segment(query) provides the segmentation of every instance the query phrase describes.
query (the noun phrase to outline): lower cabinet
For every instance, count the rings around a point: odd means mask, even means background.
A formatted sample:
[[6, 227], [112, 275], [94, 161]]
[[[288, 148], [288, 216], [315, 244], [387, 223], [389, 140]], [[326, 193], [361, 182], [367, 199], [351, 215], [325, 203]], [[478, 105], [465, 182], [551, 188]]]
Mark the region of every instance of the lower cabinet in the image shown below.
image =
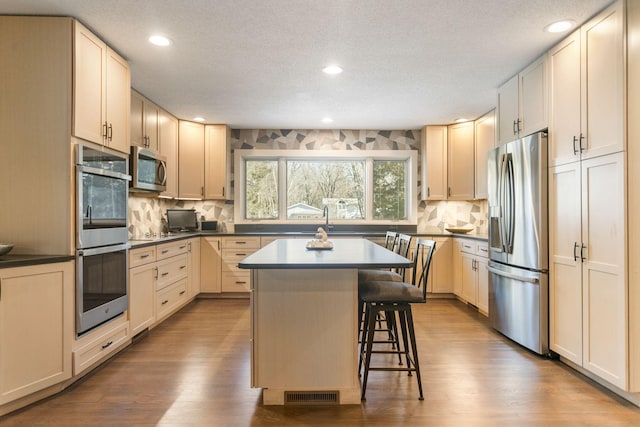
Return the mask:
[[436, 247], [431, 262], [430, 270], [428, 276], [427, 291], [433, 293], [453, 293], [452, 268], [452, 238], [433, 238], [436, 242]]
[[88, 334], [77, 339], [74, 344], [73, 355], [73, 374], [76, 376], [96, 366], [102, 361], [114, 354], [123, 347], [131, 343], [131, 334], [128, 320], [126, 316], [120, 316], [88, 333]]
[[201, 237], [200, 247], [201, 291], [203, 293], [221, 293], [221, 238], [217, 237]]
[[221, 258], [222, 262], [221, 277], [221, 291], [233, 293], [248, 293], [250, 290], [250, 270], [245, 270], [238, 268], [238, 262], [245, 258], [256, 251], [260, 248], [260, 236], [242, 237], [222, 237], [221, 242]]
[[74, 337], [74, 261], [69, 262], [0, 269], [0, 406], [7, 403], [70, 379], [72, 375], [72, 345]]
[[129, 315], [131, 332], [134, 336], [152, 325], [155, 319], [155, 287], [158, 271], [155, 262], [129, 269], [129, 280], [130, 284], [129, 295]]
[[488, 315], [488, 272], [487, 268], [488, 264], [487, 258], [488, 252], [488, 246], [486, 242], [480, 242], [469, 239], [455, 238], [454, 261], [454, 290], [456, 295], [467, 303], [476, 306], [483, 314]]

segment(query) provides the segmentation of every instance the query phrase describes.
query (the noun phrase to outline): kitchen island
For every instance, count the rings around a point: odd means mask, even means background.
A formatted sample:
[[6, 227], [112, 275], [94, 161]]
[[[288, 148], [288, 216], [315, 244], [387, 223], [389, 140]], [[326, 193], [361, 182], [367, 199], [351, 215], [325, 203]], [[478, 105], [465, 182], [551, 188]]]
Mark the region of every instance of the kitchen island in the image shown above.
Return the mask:
[[239, 262], [239, 268], [251, 269], [251, 387], [263, 388], [263, 403], [275, 405], [289, 403], [323, 403], [360, 404], [360, 388], [358, 376], [358, 354], [357, 269], [365, 268], [409, 267], [411, 261], [365, 239], [335, 239], [332, 249], [307, 249], [305, 239], [281, 239], [273, 242]]

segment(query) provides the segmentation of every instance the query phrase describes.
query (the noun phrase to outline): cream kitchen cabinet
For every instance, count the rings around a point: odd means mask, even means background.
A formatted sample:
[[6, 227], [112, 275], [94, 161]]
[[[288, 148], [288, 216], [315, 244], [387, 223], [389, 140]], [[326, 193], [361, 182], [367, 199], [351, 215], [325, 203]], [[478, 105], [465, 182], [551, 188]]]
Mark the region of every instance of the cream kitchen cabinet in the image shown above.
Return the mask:
[[614, 385], [623, 389], [628, 388], [627, 356], [628, 352], [627, 293], [626, 277], [625, 160], [624, 153], [616, 153], [550, 168], [549, 183], [550, 265], [550, 348], [561, 356]]
[[159, 112], [159, 151], [161, 155], [165, 156], [167, 168], [166, 183], [166, 190], [160, 194], [160, 197], [167, 198], [178, 198], [178, 119], [169, 113], [161, 109]]
[[447, 133], [447, 138], [448, 142], [447, 147], [448, 160], [447, 173], [447, 200], [469, 200], [474, 199], [474, 166], [475, 162], [474, 143], [474, 122], [471, 121], [448, 126]]
[[126, 61], [77, 21], [73, 21], [75, 33], [74, 39], [73, 80], [73, 99], [74, 103], [72, 132], [74, 136], [129, 154], [130, 76], [130, 68]]
[[447, 200], [447, 126], [425, 126], [422, 130], [421, 136], [422, 188], [422, 200]]
[[89, 371], [131, 343], [132, 336], [129, 327], [129, 322], [126, 316], [120, 316], [96, 328], [74, 341], [73, 348], [73, 372], [74, 376], [78, 376]]
[[255, 236], [251, 237], [244, 237], [237, 236], [233, 237], [222, 237], [221, 242], [222, 253], [221, 257], [222, 261], [221, 276], [221, 292], [244, 293], [250, 291], [250, 270], [243, 270], [238, 268], [238, 262], [254, 252], [260, 248], [260, 237]]
[[596, 16], [567, 38], [549, 51], [550, 74], [550, 92], [551, 104], [549, 142], [549, 165], [554, 166], [625, 150], [624, 124], [625, 110], [624, 20], [623, 3], [619, 1]]
[[130, 141], [131, 145], [137, 145], [155, 151], [159, 151], [159, 126], [160, 108], [135, 90], [131, 90], [131, 94], [130, 137]]
[[[156, 283], [158, 270], [153, 258], [148, 263], [129, 269], [129, 318], [132, 337], [148, 328], [154, 323], [155, 317], [155, 303]], [[136, 250], [130, 251], [130, 258], [136, 255]]]
[[474, 199], [487, 199], [488, 195], [488, 186], [487, 182], [488, 176], [488, 168], [487, 170], [488, 158], [487, 153], [495, 147], [495, 111], [493, 110], [474, 121], [475, 133], [475, 178], [474, 182], [475, 184]]
[[0, 414], [2, 414], [2, 405], [72, 378], [72, 344], [74, 337], [74, 261], [68, 262], [0, 269]]
[[187, 240], [188, 270], [188, 292], [190, 299], [196, 296], [200, 293], [201, 285], [201, 247], [200, 242], [201, 238], [198, 237]]
[[458, 252], [459, 250], [458, 259], [454, 268], [458, 268], [458, 272], [455, 276], [459, 281], [455, 294], [466, 302], [477, 307], [479, 311], [486, 315], [488, 314], [488, 272], [487, 268], [488, 262], [488, 246], [486, 242], [480, 242], [469, 239], [459, 238], [455, 238]]
[[221, 237], [201, 237], [201, 256], [200, 260], [201, 274], [201, 292], [206, 293], [221, 293], [221, 267], [222, 263], [221, 258]]
[[427, 291], [435, 294], [440, 293], [453, 293], [452, 270], [452, 249], [453, 243], [451, 238], [433, 238], [427, 237], [427, 239], [431, 239], [436, 241], [436, 247], [432, 258], [427, 285]]
[[179, 123], [179, 134], [178, 145], [179, 149], [178, 162], [178, 199], [202, 200], [204, 196], [204, 158], [205, 128], [203, 124], [180, 120]]
[[231, 144], [230, 140], [231, 136], [231, 132], [228, 126], [224, 125], [205, 125], [205, 148], [204, 159], [205, 169], [204, 192], [204, 198], [208, 200], [218, 200], [233, 199], [230, 189], [230, 174]]
[[525, 136], [548, 127], [547, 63], [546, 54], [539, 58], [515, 76], [498, 88], [496, 113], [497, 117], [496, 137], [497, 145], [501, 145], [523, 136]]

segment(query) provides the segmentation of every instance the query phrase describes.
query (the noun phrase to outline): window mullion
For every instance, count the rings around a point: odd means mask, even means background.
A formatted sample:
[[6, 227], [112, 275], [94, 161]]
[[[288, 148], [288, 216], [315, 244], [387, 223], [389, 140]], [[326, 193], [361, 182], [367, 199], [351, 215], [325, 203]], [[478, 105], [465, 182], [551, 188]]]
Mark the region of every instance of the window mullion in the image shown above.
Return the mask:
[[372, 221], [373, 217], [373, 158], [367, 158], [365, 166], [366, 171], [365, 176], [365, 221]]

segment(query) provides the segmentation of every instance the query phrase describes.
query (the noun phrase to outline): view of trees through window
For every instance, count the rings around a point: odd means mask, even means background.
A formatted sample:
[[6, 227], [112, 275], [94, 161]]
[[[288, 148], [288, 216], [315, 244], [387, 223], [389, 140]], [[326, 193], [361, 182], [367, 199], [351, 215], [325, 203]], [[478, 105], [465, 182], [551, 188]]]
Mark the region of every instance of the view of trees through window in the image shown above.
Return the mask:
[[[325, 205], [328, 209], [329, 219], [362, 221], [367, 220], [404, 220], [408, 218], [409, 207], [407, 197], [410, 193], [408, 175], [409, 162], [406, 158], [398, 159], [353, 156], [349, 159], [323, 158], [316, 156], [308, 159], [281, 156], [269, 158], [255, 156], [244, 159], [245, 203], [244, 219], [253, 220], [289, 220], [322, 219]], [[284, 188], [279, 188], [279, 184], [284, 184]]]
[[402, 219], [406, 218], [406, 211], [405, 196], [406, 192], [405, 179], [405, 161], [374, 161], [373, 166], [373, 209], [374, 219]]
[[364, 178], [365, 162], [361, 160], [351, 161], [324, 161], [288, 160], [287, 165], [287, 219], [321, 218], [323, 214], [323, 208], [327, 205], [330, 219], [365, 219]]

